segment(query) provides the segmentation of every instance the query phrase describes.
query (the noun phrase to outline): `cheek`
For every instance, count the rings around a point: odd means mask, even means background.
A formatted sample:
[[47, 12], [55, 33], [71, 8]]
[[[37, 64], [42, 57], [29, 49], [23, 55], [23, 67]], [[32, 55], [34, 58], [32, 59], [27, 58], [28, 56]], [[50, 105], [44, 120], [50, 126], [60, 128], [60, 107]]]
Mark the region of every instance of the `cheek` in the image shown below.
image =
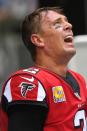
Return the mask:
[[62, 47], [64, 42], [62, 37], [61, 34], [57, 33], [53, 34], [52, 36], [45, 39], [45, 45], [49, 48], [61, 48], [61, 45]]
[[52, 39], [52, 37], [45, 40], [45, 51], [52, 53], [55, 48], [56, 44], [55, 46], [55, 41], [56, 40]]

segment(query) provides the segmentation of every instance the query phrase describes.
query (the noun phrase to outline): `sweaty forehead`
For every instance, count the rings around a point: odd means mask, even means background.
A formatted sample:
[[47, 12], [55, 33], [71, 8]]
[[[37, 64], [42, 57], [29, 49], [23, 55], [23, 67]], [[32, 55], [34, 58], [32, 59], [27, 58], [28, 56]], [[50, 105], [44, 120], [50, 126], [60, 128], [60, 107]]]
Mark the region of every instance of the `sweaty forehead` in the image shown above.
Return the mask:
[[53, 22], [57, 19], [61, 19], [66, 17], [64, 15], [59, 13], [55, 11], [50, 11], [52, 10], [46, 12], [42, 12], [42, 22]]

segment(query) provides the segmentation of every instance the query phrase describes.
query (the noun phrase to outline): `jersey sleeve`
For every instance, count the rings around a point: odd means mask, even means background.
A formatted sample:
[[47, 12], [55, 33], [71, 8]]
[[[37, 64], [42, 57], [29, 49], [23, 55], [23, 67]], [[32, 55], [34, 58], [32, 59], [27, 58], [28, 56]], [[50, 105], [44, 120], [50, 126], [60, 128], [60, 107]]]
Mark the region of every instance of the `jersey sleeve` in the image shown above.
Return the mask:
[[42, 84], [41, 83], [41, 82], [31, 75], [18, 75], [11, 77], [7, 83], [6, 84], [3, 92], [3, 96], [2, 100], [3, 105], [6, 105], [6, 107], [4, 106], [6, 110], [13, 105], [28, 104], [28, 105], [31, 104], [37, 104], [41, 106], [46, 106], [46, 93]]

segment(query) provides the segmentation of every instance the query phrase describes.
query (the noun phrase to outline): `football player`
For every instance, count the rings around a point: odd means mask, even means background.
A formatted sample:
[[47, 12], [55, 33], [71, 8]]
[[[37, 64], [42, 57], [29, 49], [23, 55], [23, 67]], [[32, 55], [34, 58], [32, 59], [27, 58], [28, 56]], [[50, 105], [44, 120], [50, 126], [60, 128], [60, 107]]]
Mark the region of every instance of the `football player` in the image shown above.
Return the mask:
[[68, 64], [72, 57], [76, 54], [76, 50], [74, 46], [72, 27], [67, 18], [59, 7], [44, 7], [36, 10], [32, 13], [25, 17], [22, 26], [22, 38], [26, 47], [30, 52], [34, 61], [34, 66], [30, 67], [27, 69], [20, 70], [13, 74], [8, 79], [3, 86], [1, 103], [2, 101], [2, 131], [86, 131], [87, 125], [86, 126], [87, 104], [87, 94], [86, 83], [83, 77], [79, 74], [73, 71], [68, 68]]

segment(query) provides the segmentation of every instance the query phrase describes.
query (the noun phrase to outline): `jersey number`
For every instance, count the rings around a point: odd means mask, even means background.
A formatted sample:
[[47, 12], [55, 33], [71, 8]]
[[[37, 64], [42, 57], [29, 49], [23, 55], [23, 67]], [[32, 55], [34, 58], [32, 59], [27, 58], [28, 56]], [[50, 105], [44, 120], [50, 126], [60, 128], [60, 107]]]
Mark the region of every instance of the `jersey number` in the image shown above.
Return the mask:
[[83, 130], [81, 131], [86, 131], [87, 126], [86, 128], [86, 122], [85, 111], [83, 110], [81, 110], [77, 112], [75, 116], [74, 123], [75, 128], [80, 128], [81, 126], [81, 122], [83, 122]]

